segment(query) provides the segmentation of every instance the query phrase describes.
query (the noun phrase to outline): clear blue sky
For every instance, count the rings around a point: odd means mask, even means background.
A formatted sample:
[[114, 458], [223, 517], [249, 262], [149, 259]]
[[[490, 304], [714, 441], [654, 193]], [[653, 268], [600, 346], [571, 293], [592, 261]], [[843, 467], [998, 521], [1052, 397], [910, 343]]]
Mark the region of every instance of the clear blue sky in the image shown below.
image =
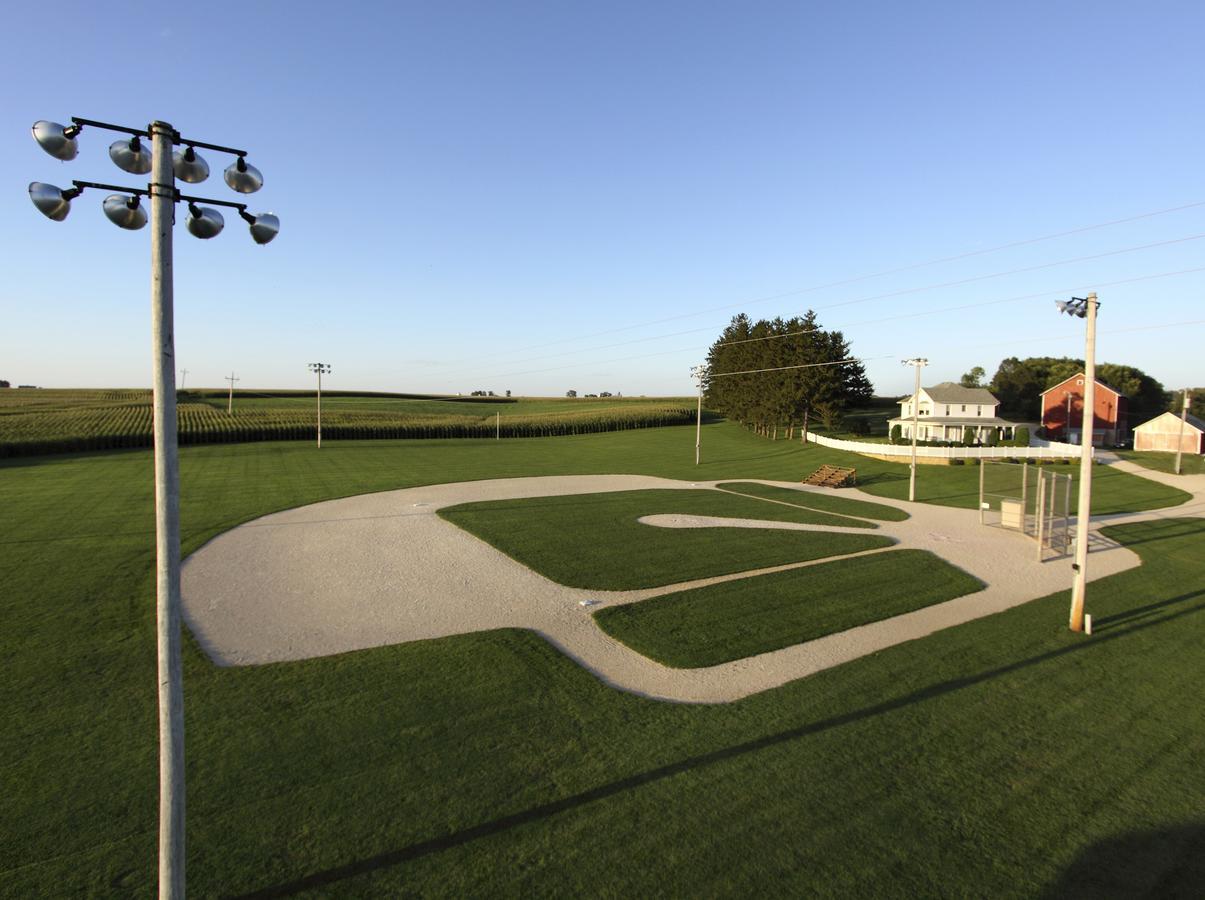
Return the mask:
[[[0, 158], [5, 200], [1, 205], [0, 378], [46, 386], [137, 386], [150, 384], [149, 232], [122, 232], [103, 219], [98, 191], [83, 195], [64, 224], [42, 219], [25, 196], [28, 181], [140, 183], [108, 162], [111, 133], [88, 129], [72, 164], [47, 157], [28, 135], [32, 121], [78, 116], [138, 126], [160, 117], [195, 139], [247, 148], [267, 180], [251, 207], [279, 213], [283, 230], [273, 245], [255, 247], [236, 218], [211, 242], [176, 228], [176, 349], [190, 386], [219, 386], [232, 369], [245, 387], [307, 387], [307, 361], [331, 362], [330, 387], [427, 391], [691, 393], [688, 372], [734, 312], [783, 317], [815, 307], [824, 326], [843, 329], [881, 394], [912, 389], [900, 357], [928, 356], [927, 383], [956, 378], [975, 364], [991, 373], [1006, 355], [1083, 355], [1083, 323], [1056, 314], [1053, 299], [1097, 288], [1101, 301], [1099, 360], [1137, 365], [1170, 387], [1205, 383], [1205, 271], [1114, 283], [1205, 266], [1205, 205], [823, 289], [813, 287], [1205, 200], [1204, 5], [1196, 3], [437, 2], [417, 3], [21, 4], [5, 10]], [[196, 192], [231, 200], [219, 174], [227, 159], [208, 154], [215, 175]]]

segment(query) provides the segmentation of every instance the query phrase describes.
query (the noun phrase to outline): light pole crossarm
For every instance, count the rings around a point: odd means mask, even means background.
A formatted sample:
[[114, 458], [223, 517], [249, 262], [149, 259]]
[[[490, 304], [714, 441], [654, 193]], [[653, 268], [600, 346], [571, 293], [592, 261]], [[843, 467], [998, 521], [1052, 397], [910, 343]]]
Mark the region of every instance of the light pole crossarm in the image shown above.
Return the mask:
[[[151, 137], [151, 131], [144, 129], [140, 129], [73, 116], [70, 120], [80, 128], [87, 126], [124, 133], [139, 137]], [[183, 138], [179, 133], [173, 129], [170, 135], [173, 145], [183, 145], [202, 148], [230, 154], [244, 158], [248, 151], [216, 144]]]

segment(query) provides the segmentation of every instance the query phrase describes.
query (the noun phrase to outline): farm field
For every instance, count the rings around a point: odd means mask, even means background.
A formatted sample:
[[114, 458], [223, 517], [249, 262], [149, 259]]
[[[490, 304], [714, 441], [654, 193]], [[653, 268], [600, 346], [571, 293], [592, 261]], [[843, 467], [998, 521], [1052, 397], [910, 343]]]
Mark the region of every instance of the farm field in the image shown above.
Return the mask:
[[[194, 896], [326, 894], [589, 894], [1070, 895], [1079, 891], [1188, 896], [1205, 878], [1205, 790], [1190, 776], [1205, 751], [1205, 717], [1196, 683], [1205, 663], [1204, 521], [1176, 518], [1174, 509], [1158, 521], [1107, 529], [1144, 559], [1142, 568], [1092, 584], [1088, 600], [1098, 633], [1089, 640], [1066, 632], [1067, 592], [879, 653], [730, 705], [694, 706], [660, 703], [612, 690], [530, 632], [504, 630], [251, 668], [218, 669], [185, 637], [189, 806], [189, 884]], [[0, 896], [143, 894], [154, 890], [156, 795], [153, 528], [149, 451], [131, 450], [0, 461], [0, 604], [3, 608], [5, 793], [0, 798]], [[322, 448], [286, 442], [185, 447], [181, 452], [183, 544], [186, 553], [241, 521], [318, 500], [418, 484], [537, 474], [642, 473], [676, 478], [797, 480], [822, 462], [849, 463], [845, 453], [757, 439], [727, 422], [704, 427], [702, 467], [693, 466], [693, 428], [663, 428], [547, 439], [332, 442]], [[1188, 495], [1102, 467], [1094, 480], [1096, 511], [1157, 508], [1183, 501]], [[933, 468], [917, 478], [924, 501], [972, 507], [978, 492], [974, 467]], [[907, 495], [907, 466], [856, 459], [861, 481], [883, 497]]]
[[[323, 394], [323, 433], [327, 439], [401, 438], [524, 437], [586, 433], [694, 422], [695, 403], [687, 398], [460, 398], [333, 392]], [[10, 389], [0, 391], [0, 456], [150, 446], [152, 430], [151, 396], [149, 390], [88, 390]], [[178, 421], [181, 444], [293, 439], [310, 440], [316, 437], [316, 399], [313, 392], [235, 391], [234, 414], [227, 414], [227, 395], [224, 391], [200, 389], [178, 393]]]

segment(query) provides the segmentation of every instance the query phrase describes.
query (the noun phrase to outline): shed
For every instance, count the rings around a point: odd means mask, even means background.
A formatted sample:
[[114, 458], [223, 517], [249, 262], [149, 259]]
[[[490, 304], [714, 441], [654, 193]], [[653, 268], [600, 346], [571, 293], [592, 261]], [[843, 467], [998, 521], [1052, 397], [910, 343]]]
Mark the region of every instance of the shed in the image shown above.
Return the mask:
[[[1177, 441], [1181, 433], [1181, 417], [1171, 412], [1166, 412], [1134, 428], [1134, 450], [1175, 452], [1177, 448]], [[1187, 415], [1183, 428], [1182, 452], [1201, 454], [1205, 453], [1205, 422], [1192, 415]]]

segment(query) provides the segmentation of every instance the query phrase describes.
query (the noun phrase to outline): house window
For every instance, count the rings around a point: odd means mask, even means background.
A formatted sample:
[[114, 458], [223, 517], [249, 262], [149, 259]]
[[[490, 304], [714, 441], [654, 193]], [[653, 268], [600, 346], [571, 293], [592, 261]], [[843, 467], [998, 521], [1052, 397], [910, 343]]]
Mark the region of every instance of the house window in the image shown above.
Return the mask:
[[966, 406], [964, 403], [961, 407], [961, 411], [965, 413], [966, 411]]
[[950, 406], [946, 404], [945, 411], [945, 415], [948, 416], [950, 415]]
[[981, 415], [981, 411], [982, 407], [978, 406], [976, 408], [976, 415], [979, 416]]

